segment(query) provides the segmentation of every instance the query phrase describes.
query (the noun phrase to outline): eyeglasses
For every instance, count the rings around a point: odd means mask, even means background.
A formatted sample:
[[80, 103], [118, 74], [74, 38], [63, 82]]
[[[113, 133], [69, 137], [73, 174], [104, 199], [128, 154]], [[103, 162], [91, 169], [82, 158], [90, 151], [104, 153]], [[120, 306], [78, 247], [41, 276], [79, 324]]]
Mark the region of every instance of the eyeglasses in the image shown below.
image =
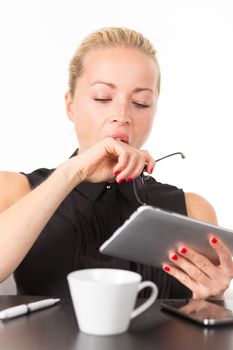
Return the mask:
[[[151, 178], [150, 177], [145, 175], [145, 168], [142, 173], [139, 177], [133, 179], [133, 188], [135, 196], [139, 204], [143, 206], [148, 204], [146, 202], [147, 195], [146, 186], [146, 181]], [[171, 156], [180, 155], [182, 159], [185, 159], [185, 155], [181, 152], [175, 152], [162, 157], [154, 161], [156, 163]]]

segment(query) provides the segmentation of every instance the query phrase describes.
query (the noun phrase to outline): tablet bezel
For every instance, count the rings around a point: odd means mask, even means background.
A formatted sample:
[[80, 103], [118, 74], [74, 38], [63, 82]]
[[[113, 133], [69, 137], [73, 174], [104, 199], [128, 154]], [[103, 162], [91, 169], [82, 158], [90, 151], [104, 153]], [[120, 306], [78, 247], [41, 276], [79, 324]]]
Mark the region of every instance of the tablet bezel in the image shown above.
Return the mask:
[[158, 267], [163, 263], [168, 260], [168, 255], [169, 251], [174, 249], [183, 244], [190, 246], [201, 254], [205, 256], [215, 264], [220, 263], [216, 251], [210, 246], [208, 238], [212, 235], [216, 235], [226, 243], [233, 253], [233, 231], [222, 227], [195, 220], [183, 215], [163, 210], [146, 205], [138, 208], [122, 226], [116, 230], [114, 234], [100, 246], [100, 252], [104, 254], [142, 263]]

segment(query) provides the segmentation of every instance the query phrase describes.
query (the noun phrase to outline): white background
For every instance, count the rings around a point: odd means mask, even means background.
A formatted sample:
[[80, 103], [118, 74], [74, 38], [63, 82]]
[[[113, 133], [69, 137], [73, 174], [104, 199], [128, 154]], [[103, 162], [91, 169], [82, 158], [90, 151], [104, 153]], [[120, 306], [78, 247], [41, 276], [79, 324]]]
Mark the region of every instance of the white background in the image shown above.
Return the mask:
[[108, 26], [125, 26], [140, 31], [151, 40], [157, 49], [162, 75], [161, 93], [157, 115], [151, 137], [146, 146], [156, 158], [175, 151], [181, 151], [187, 156], [186, 160], [175, 157], [157, 164], [154, 174], [158, 181], [171, 183], [188, 191], [197, 192], [209, 200], [216, 210], [220, 225], [233, 228], [233, 184], [232, 152], [233, 86], [233, 7], [231, 0], [113, 0], [84, 1], [72, 0], [0, 0], [0, 170], [30, 171], [40, 167], [55, 167], [68, 158], [77, 145], [73, 125], [66, 116], [64, 104], [64, 95], [67, 88], [68, 64], [75, 50], [83, 38], [96, 29]]

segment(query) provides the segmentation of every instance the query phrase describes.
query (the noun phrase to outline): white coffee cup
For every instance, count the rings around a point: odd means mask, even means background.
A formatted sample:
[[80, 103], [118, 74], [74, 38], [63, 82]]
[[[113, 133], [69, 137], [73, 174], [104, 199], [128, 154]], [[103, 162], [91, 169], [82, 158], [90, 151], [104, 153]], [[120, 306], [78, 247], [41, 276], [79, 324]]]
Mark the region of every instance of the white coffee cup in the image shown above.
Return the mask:
[[[82, 332], [95, 335], [111, 335], [126, 332], [129, 326], [130, 320], [142, 313], [153, 304], [158, 294], [158, 290], [155, 284], [150, 281], [145, 281], [141, 282], [141, 276], [137, 273], [125, 270], [101, 268], [95, 268], [93, 269], [85, 269], [72, 272], [67, 276], [72, 299], [75, 312], [79, 327]], [[133, 310], [136, 300], [137, 294], [146, 287], [150, 287], [152, 291], [150, 297], [140, 306]]]

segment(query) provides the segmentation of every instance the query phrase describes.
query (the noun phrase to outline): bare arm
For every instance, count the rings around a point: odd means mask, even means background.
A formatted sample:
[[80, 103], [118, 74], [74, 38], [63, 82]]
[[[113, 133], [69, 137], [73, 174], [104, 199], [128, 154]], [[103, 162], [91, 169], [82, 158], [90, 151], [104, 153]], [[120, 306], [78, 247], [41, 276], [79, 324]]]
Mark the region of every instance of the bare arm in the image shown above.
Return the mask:
[[[120, 180], [138, 176], [147, 162], [148, 169], [153, 167], [154, 161], [148, 152], [134, 149], [128, 145], [110, 138], [106, 138], [97, 144], [81, 154], [66, 161], [53, 172], [49, 178], [31, 192], [27, 179], [23, 175], [4, 173], [0, 173], [0, 207], [2, 212], [0, 215], [0, 282], [6, 278], [15, 270], [34, 243], [42, 230], [61, 203], [72, 190], [76, 186], [82, 181], [99, 182]], [[117, 177], [113, 174], [117, 172]]]
[[[60, 167], [43, 183], [31, 192], [29, 185], [25, 176], [18, 174], [12, 174], [0, 173], [1, 212], [0, 219], [0, 281], [2, 281], [12, 273], [22, 260], [37, 238], [40, 233], [59, 205], [72, 189], [78, 181], [74, 177], [71, 172], [69, 177], [69, 162]], [[10, 187], [12, 190], [7, 191]]]
[[194, 219], [195, 219], [213, 224], [217, 225], [217, 217], [214, 209], [210, 203], [205, 199], [199, 195], [198, 195], [194, 193], [185, 193], [185, 199], [188, 216]]

